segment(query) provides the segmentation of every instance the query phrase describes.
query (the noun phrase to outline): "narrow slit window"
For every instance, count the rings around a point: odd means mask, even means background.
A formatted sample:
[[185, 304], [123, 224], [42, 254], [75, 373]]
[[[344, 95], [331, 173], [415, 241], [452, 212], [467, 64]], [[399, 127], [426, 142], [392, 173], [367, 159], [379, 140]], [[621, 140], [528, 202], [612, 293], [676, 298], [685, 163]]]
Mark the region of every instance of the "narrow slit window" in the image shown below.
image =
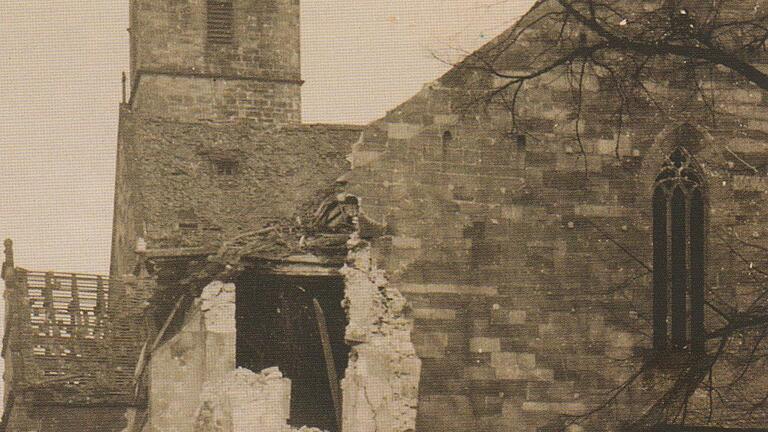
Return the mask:
[[233, 26], [234, 14], [232, 0], [207, 0], [207, 41], [210, 46], [224, 46], [232, 44], [234, 37]]
[[238, 170], [238, 161], [231, 159], [216, 159], [212, 161], [213, 163], [214, 169], [217, 175], [226, 176], [233, 176], [237, 174]]
[[653, 267], [654, 271], [653, 278], [653, 336], [654, 349], [661, 350], [666, 349], [667, 339], [667, 312], [668, 308], [667, 283], [667, 195], [663, 188], [658, 187], [654, 193], [653, 210], [653, 238], [654, 252]]
[[657, 178], [653, 196], [653, 344], [655, 349], [662, 350], [669, 348], [703, 351], [705, 338], [704, 321], [704, 290], [705, 199], [701, 174], [684, 147], [679, 147], [669, 157]]
[[442, 160], [446, 160], [449, 151], [453, 140], [453, 134], [449, 131], [445, 131], [442, 136], [441, 144]]

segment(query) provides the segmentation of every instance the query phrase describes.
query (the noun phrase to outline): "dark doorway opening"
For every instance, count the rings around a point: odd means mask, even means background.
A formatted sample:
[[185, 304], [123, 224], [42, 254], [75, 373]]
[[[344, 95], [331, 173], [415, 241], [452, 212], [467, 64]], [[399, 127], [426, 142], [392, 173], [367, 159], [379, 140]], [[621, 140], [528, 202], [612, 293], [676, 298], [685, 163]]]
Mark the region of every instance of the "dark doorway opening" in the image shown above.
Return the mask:
[[[293, 426], [313, 426], [329, 431], [338, 431], [333, 391], [341, 402], [338, 383], [332, 384], [326, 360], [327, 356], [332, 354], [336, 376], [341, 379], [347, 366], [350, 347], [343, 341], [347, 322], [346, 315], [341, 305], [344, 295], [344, 280], [340, 277], [296, 277], [245, 273], [236, 281], [237, 291], [236, 309], [237, 347], [236, 359], [238, 366], [257, 372], [269, 367], [278, 366], [282, 373], [291, 380], [291, 409], [289, 423]], [[328, 338], [325, 348], [318, 322], [318, 315], [323, 316]], [[318, 314], [315, 299], [323, 312]]]

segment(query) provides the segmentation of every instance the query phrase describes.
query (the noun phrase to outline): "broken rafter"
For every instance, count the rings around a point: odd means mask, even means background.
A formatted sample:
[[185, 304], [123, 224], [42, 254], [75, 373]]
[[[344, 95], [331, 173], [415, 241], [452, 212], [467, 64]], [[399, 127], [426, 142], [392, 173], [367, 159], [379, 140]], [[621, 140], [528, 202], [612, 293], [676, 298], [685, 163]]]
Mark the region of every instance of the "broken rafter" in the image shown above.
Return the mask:
[[176, 302], [174, 306], [154, 340], [150, 347], [148, 339], [143, 346], [135, 369], [134, 376], [135, 385], [134, 396], [137, 396], [139, 391], [139, 379], [141, 376], [152, 353], [157, 347], [164, 336], [168, 328], [174, 319], [186, 297], [183, 293]]
[[213, 255], [217, 252], [215, 249], [200, 247], [190, 247], [186, 248], [177, 248], [155, 249], [149, 249], [142, 254], [147, 258], [164, 258], [187, 257], [193, 257]]
[[331, 391], [331, 395], [334, 406], [338, 431], [342, 431], [342, 411], [340, 391], [340, 387], [331, 345], [330, 337], [328, 333], [325, 315], [319, 301], [315, 298], [313, 298], [314, 309], [321, 340], [329, 382], [329, 386]]

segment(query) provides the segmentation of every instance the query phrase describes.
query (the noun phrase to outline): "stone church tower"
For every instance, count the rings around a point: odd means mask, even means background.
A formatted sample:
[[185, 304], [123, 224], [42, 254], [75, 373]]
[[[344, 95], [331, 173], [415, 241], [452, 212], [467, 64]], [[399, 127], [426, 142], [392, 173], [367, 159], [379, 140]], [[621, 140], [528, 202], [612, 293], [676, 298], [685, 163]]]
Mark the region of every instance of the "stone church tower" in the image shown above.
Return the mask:
[[132, 0], [130, 7], [130, 57], [133, 111], [143, 115], [183, 121], [213, 120], [218, 121], [240, 118], [256, 119], [266, 124], [294, 124], [300, 122], [300, 91], [301, 83], [299, 44], [299, 2], [295, 0], [250, 1], [240, 0], [195, 0], [191, 1], [159, 0]]
[[300, 61], [299, 2], [295, 0], [248, 1], [244, 0], [132, 0], [130, 6], [130, 98], [121, 107], [118, 147], [114, 229], [111, 274], [117, 276], [133, 271], [137, 259], [134, 253], [138, 237], [146, 241], [149, 249], [216, 248], [221, 242], [262, 226], [265, 221], [299, 216], [308, 202], [314, 205], [325, 195], [315, 189], [331, 184], [347, 166], [344, 157], [360, 131], [344, 126], [301, 125], [300, 109]]
[[[2, 274], [6, 284], [6, 409], [0, 432], [111, 432], [298, 431], [309, 425], [330, 432], [699, 432], [764, 432], [768, 423], [766, 341], [768, 221], [768, 94], [718, 66], [691, 75], [688, 63], [665, 58], [649, 65], [648, 97], [660, 103], [655, 111], [643, 104], [629, 117], [610, 108], [626, 96], [603, 74], [587, 67], [577, 81], [565, 71], [535, 77], [523, 87], [504, 87], [514, 75], [553, 55], [551, 36], [568, 34], [579, 47], [591, 40], [544, 19], [558, 2], [539, 2], [519, 22], [384, 117], [364, 127], [300, 123], [299, 0], [131, 0], [131, 96], [120, 108], [110, 277], [34, 271], [15, 266], [10, 241]], [[507, 104], [476, 104], [479, 95], [496, 94], [502, 87], [520, 102], [512, 120]], [[652, 8], [663, 0], [610, 2], [619, 9]], [[729, 12], [737, 18], [764, 10], [745, 0]], [[766, 70], [768, 58], [763, 52], [750, 62]], [[678, 9], [676, 19], [688, 24], [689, 9]], [[485, 70], [489, 58], [498, 74]]]

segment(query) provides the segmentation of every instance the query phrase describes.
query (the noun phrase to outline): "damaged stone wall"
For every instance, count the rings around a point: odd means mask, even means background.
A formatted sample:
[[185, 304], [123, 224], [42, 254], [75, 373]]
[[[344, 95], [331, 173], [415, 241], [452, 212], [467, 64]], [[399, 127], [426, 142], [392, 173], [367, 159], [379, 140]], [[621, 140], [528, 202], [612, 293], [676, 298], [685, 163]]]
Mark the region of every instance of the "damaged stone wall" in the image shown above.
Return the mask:
[[[717, 126], [710, 125], [699, 100], [668, 82], [658, 82], [659, 99], [678, 101], [674, 121], [656, 117], [627, 121], [620, 137], [603, 110], [609, 97], [594, 76], [586, 76], [581, 126], [582, 153], [574, 134], [573, 92], [566, 73], [531, 82], [518, 97], [518, 130], [513, 129], [509, 111], [499, 105], [479, 106], [466, 103], [504, 81], [460, 66], [367, 128], [353, 150], [348, 192], [358, 196], [368, 217], [386, 223], [391, 237], [377, 241], [373, 251], [390, 284], [405, 296], [414, 309], [413, 341], [422, 364], [418, 409], [418, 431], [534, 431], [540, 428], [562, 429], [566, 418], [581, 415], [604, 402], [606, 393], [624, 382], [641, 364], [650, 347], [651, 277], [651, 185], [675, 142], [671, 131], [689, 122], [702, 142], [695, 155], [704, 170], [709, 194], [708, 299], [742, 305], [762, 289], [749, 262], [762, 269], [764, 259], [752, 248], [728, 249], [740, 239], [766, 248], [768, 225], [765, 221], [768, 149], [764, 144], [768, 122], [765, 92], [717, 68], [701, 78], [700, 87], [708, 90], [717, 107]], [[621, 395], [594, 427], [611, 429], [625, 420], [638, 417], [653, 393], [636, 389]], [[526, 68], [524, 50], [537, 48], [523, 40], [523, 56], [506, 59], [502, 66], [511, 76]], [[714, 329], [722, 322], [708, 310], [707, 325]], [[745, 425], [760, 425], [760, 417], [742, 417]]]
[[343, 402], [343, 430], [366, 432], [405, 432], [414, 431], [416, 426], [416, 411], [421, 364], [411, 340], [412, 321], [407, 315], [406, 299], [395, 289], [389, 285], [383, 270], [378, 269], [372, 257], [370, 244], [354, 236], [349, 242], [350, 250], [347, 264], [342, 270], [346, 283], [345, 300], [349, 321], [345, 337], [352, 346], [349, 362], [342, 384]]
[[289, 379], [283, 377], [277, 368], [267, 369], [258, 374], [243, 368], [239, 368], [224, 375], [221, 379], [206, 383], [200, 396], [200, 404], [194, 420], [194, 432], [245, 432], [257, 430], [273, 432], [283, 432], [291, 429], [286, 424], [290, 414], [290, 404], [291, 384]]
[[[249, 432], [257, 429], [264, 432], [318, 431], [307, 427], [297, 429], [289, 427], [291, 383], [275, 367], [257, 373], [235, 366], [236, 333], [234, 284], [216, 281], [209, 284], [184, 314], [178, 330], [152, 353], [150, 364], [150, 397], [148, 423], [142, 432]], [[378, 270], [371, 256], [370, 245], [354, 236], [349, 243], [350, 249], [347, 264], [341, 271], [345, 278], [345, 306], [349, 320], [345, 338], [352, 346], [349, 362], [342, 384], [343, 400], [343, 430], [361, 432], [407, 432], [415, 430], [420, 362], [410, 338], [412, 322], [408, 316], [405, 299], [388, 285], [383, 271]]]
[[193, 431], [200, 406], [201, 396], [209, 386], [220, 381], [235, 369], [235, 285], [216, 281], [208, 285], [183, 315], [183, 321], [175, 334], [155, 349], [151, 356], [149, 367], [149, 419], [145, 431], [159, 432], [174, 431], [178, 432]]
[[[340, 126], [302, 126], [274, 129], [252, 122], [223, 125], [180, 123], [156, 121], [143, 117], [124, 108], [121, 113], [113, 240], [112, 275], [120, 275], [132, 271], [136, 261], [134, 250], [137, 236], [146, 238], [148, 248], [208, 247], [215, 250], [223, 241], [263, 228], [270, 221], [293, 221], [312, 212], [328, 194], [335, 180], [349, 168], [345, 158], [351, 145], [360, 135], [360, 128]], [[232, 173], [219, 173], [216, 164], [223, 161], [237, 165]]]
[[[222, 241], [262, 227], [267, 221], [295, 219], [307, 205], [316, 207], [339, 176], [349, 167], [344, 159], [350, 145], [360, 136], [355, 127], [302, 125], [300, 119], [299, 3], [293, 0], [212, 2], [231, 7], [231, 42], [211, 44], [208, 35], [208, 0], [134, 0], [130, 1], [131, 99], [121, 105], [112, 247], [111, 275], [118, 277], [134, 269], [136, 237], [147, 238], [149, 248], [218, 246]], [[212, 25], [222, 25], [218, 19]]]

